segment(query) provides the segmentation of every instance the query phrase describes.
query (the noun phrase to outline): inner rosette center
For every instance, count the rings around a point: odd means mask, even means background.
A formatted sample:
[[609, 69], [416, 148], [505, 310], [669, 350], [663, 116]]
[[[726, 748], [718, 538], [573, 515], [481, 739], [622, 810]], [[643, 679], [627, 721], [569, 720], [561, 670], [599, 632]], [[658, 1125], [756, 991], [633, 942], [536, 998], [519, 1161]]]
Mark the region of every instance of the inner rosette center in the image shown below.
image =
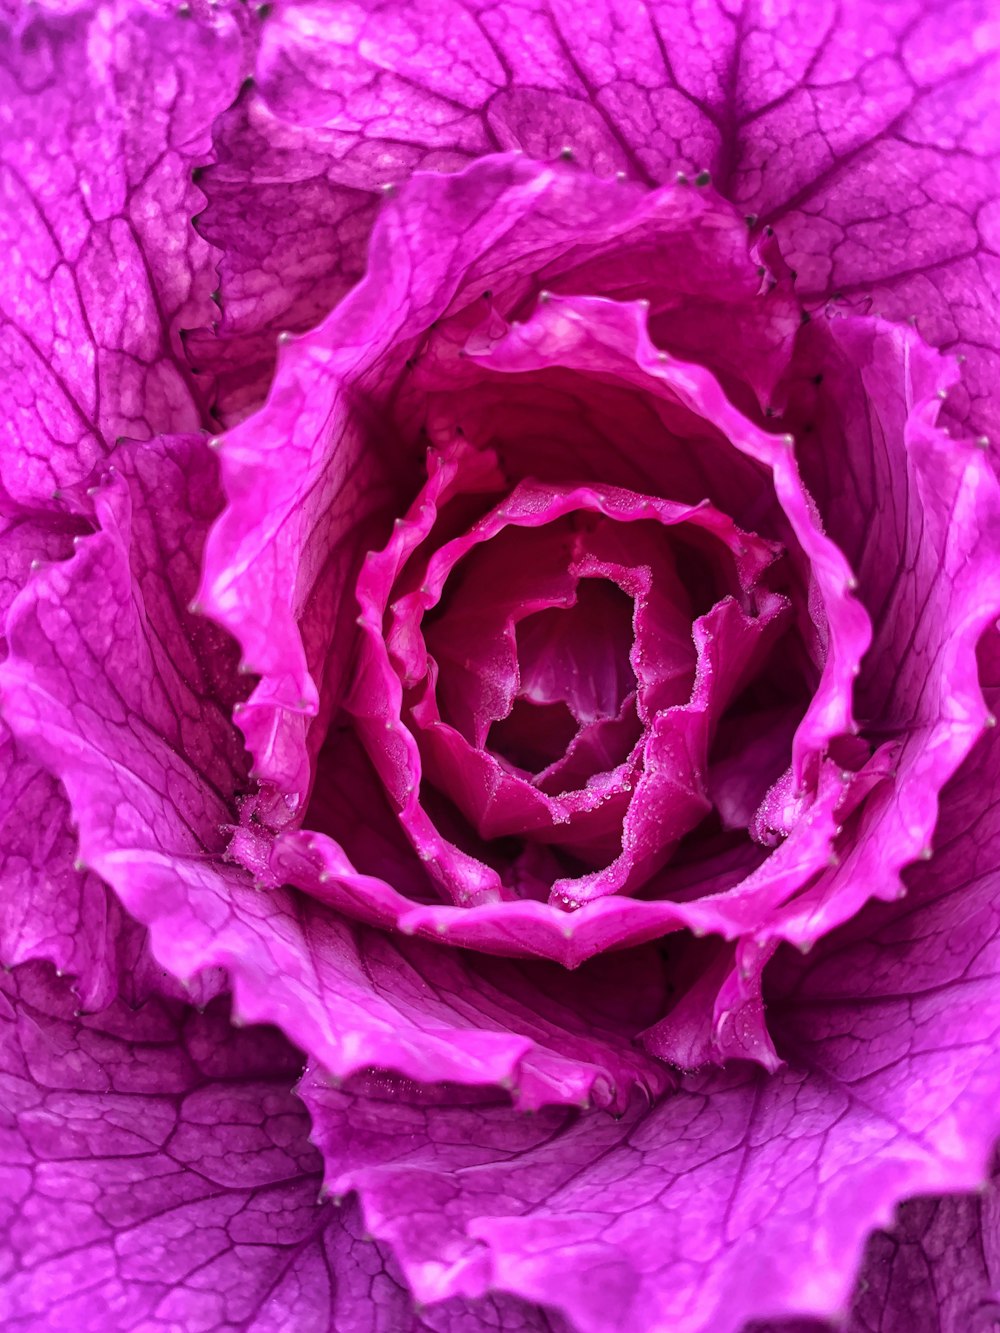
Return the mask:
[[724, 711], [754, 678], [787, 626], [788, 603], [763, 580], [778, 554], [776, 546], [742, 530], [708, 502], [690, 506], [602, 484], [556, 485], [525, 480], [510, 489], [491, 454], [461, 443], [430, 456], [427, 483], [383, 550], [369, 555], [358, 586], [364, 636], [350, 705], [364, 744], [400, 814], [402, 826], [439, 887], [461, 904], [527, 896], [571, 908], [610, 894], [639, 892], [713, 808], [708, 785], [709, 752]]
[[640, 737], [636, 705], [637, 682], [631, 658], [635, 629], [635, 600], [611, 579], [579, 579], [572, 602], [564, 607], [552, 607], [526, 616], [516, 623], [516, 692], [507, 713], [491, 725], [486, 746], [515, 770], [530, 775], [534, 785], [552, 795], [584, 785], [589, 777], [620, 764]]

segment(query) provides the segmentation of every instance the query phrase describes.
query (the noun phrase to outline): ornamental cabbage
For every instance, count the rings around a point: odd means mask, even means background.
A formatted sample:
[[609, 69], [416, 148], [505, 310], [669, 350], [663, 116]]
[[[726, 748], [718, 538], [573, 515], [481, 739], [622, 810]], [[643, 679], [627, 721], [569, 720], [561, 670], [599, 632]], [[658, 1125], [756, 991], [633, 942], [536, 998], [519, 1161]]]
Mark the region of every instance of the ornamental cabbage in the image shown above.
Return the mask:
[[11, 1329], [633, 1330], [725, 1333], [851, 1313], [856, 1327], [968, 1328], [989, 1309], [995, 1229], [987, 1204], [900, 1202], [979, 1186], [999, 1127], [996, 738], [1000, 493], [990, 439], [996, 416], [996, 27], [986, 6], [693, 10], [676, 6], [285, 3], [272, 10], [96, 3], [14, 10], [2, 21], [4, 446], [0, 460], [2, 896], [5, 1241], [0, 1318]]

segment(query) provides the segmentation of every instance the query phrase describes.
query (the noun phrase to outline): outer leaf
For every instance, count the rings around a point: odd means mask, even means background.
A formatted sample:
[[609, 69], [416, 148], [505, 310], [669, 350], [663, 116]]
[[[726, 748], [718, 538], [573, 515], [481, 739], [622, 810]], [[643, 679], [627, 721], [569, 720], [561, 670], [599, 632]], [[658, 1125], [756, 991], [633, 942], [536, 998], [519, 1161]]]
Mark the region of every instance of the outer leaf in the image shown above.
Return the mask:
[[[27, 755], [4, 722], [0, 721], [0, 961], [7, 967], [35, 958], [48, 959], [58, 970], [74, 973], [79, 1001], [85, 1008], [102, 1007], [121, 993], [134, 999], [170, 983], [151, 961], [143, 932], [122, 910], [116, 899], [97, 878], [76, 868], [77, 840], [63, 790], [57, 781]], [[73, 534], [85, 531], [85, 525], [69, 516], [20, 513], [6, 521], [0, 534], [0, 635], [10, 606], [37, 563], [64, 559], [71, 553]], [[0, 639], [0, 647], [6, 656], [6, 639]]]
[[315, 144], [311, 134], [274, 118], [252, 87], [221, 115], [213, 130], [213, 163], [197, 182], [209, 204], [196, 220], [197, 230], [221, 255], [218, 268], [220, 316], [214, 327], [197, 330], [186, 342], [197, 369], [212, 376], [215, 413], [229, 425], [237, 423], [264, 399], [274, 367], [276, 338], [289, 331], [297, 332], [319, 323], [364, 272], [368, 238], [382, 197], [381, 192], [341, 186], [337, 160]]
[[199, 1330], [203, 1333], [274, 1333], [291, 1328], [307, 1333], [468, 1332], [488, 1327], [507, 1333], [533, 1333], [554, 1327], [544, 1316], [503, 1297], [470, 1305], [448, 1303], [427, 1322], [417, 1316], [391, 1257], [366, 1240], [354, 1210], [318, 1201], [321, 1163], [307, 1139], [308, 1120], [289, 1087], [300, 1066], [298, 1055], [271, 1029], [231, 1030], [218, 1003], [203, 1014], [175, 1003], [150, 1004], [135, 1013], [118, 1004], [84, 1020], [74, 1014], [72, 998], [46, 971], [26, 967], [2, 982], [0, 1000], [0, 1083], [4, 1090], [4, 1122], [0, 1136], [0, 1175], [4, 1184], [0, 1221], [0, 1321], [15, 1333]]
[[1000, 1312], [997, 1296], [1000, 1291], [1000, 1229], [995, 1185], [973, 1195], [914, 1200], [902, 1205], [892, 1230], [874, 1235], [868, 1244], [848, 1327], [850, 1333], [957, 1333], [988, 1331]]
[[25, 754], [4, 725], [0, 739], [0, 960], [6, 968], [33, 959], [48, 959], [59, 971], [74, 974], [78, 1001], [85, 1010], [104, 1007], [120, 994], [134, 1001], [156, 991], [176, 992], [173, 982], [150, 958], [145, 933], [122, 908], [117, 899], [96, 876], [76, 868], [77, 842], [66, 797], [58, 781]]
[[214, 282], [209, 249], [189, 225], [199, 200], [190, 172], [208, 154], [210, 121], [234, 95], [242, 53], [238, 27], [224, 9], [187, 16], [123, 0], [118, 5], [93, 3], [60, 12], [34, 6], [0, 22], [0, 104], [5, 129], [0, 154], [0, 241], [7, 257], [0, 282], [0, 349], [4, 370], [1, 483], [18, 501], [49, 500], [53, 490], [86, 477], [120, 434], [144, 438], [161, 431], [196, 429], [203, 414], [183, 357], [180, 329], [207, 321]]
[[[359, 232], [368, 228], [378, 191], [420, 169], [450, 170], [491, 152], [516, 148], [547, 162], [568, 150], [582, 167], [606, 176], [618, 171], [650, 187], [708, 168], [719, 190], [763, 226], [773, 224], [805, 298], [819, 303], [838, 294], [855, 303], [872, 296], [876, 309], [899, 321], [915, 314], [932, 345], [963, 351], [969, 362], [952, 410], [976, 430], [996, 431], [999, 417], [989, 397], [998, 366], [998, 123], [994, 96], [1000, 39], [989, 0], [939, 0], [935, 3], [815, 0], [792, 6], [653, 0], [639, 8], [627, 0], [530, 0], [513, 10], [481, 0], [353, 5], [326, 1], [278, 6], [266, 26], [257, 61], [259, 95], [226, 132], [227, 172], [208, 185], [215, 239], [227, 250], [222, 299], [245, 311], [247, 288], [263, 297], [257, 325], [295, 327], [315, 317], [299, 297], [299, 282], [284, 294], [267, 261], [262, 231], [305, 269], [345, 275], [359, 272]], [[251, 202], [252, 222], [227, 226], [227, 204], [237, 189]], [[271, 170], [258, 183], [254, 165], [263, 159]]]

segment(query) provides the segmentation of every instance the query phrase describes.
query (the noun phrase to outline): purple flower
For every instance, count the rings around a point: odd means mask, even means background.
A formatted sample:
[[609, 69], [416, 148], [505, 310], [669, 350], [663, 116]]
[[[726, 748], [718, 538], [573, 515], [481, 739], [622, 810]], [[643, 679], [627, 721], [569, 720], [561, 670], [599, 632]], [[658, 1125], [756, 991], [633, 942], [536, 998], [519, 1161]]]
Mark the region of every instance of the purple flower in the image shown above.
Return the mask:
[[970, 1329], [993, 1318], [993, 1200], [901, 1201], [980, 1186], [999, 1127], [996, 739], [1000, 497], [989, 440], [997, 412], [997, 26], [990, 5], [743, 7], [342, 5], [144, 7], [122, 4], [13, 7], [0, 27], [2, 330], [0, 818], [4, 1214], [0, 1323], [13, 1329], [569, 1330], [731, 1333], [783, 1319], [851, 1317], [852, 1327]]

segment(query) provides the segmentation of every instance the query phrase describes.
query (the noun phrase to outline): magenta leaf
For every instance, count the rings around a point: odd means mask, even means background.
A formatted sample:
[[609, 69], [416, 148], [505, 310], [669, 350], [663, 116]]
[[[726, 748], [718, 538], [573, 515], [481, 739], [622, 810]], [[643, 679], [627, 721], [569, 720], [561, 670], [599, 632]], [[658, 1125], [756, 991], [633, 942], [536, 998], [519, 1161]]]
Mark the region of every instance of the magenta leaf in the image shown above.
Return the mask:
[[25, 754], [5, 727], [0, 738], [0, 961], [6, 968], [38, 958], [50, 961], [60, 973], [72, 974], [78, 1001], [85, 1010], [100, 1009], [121, 995], [135, 1001], [155, 992], [179, 993], [173, 979], [151, 959], [144, 930], [123, 910], [117, 898], [99, 878], [76, 867], [77, 841], [71, 824], [69, 807], [59, 783]]
[[847, 1330], [851, 1333], [903, 1333], [932, 1323], [948, 1333], [988, 1333], [1000, 1312], [1000, 1264], [996, 1185], [972, 1195], [913, 1200], [902, 1205], [891, 1229], [875, 1234], [868, 1242]]
[[198, 370], [212, 379], [214, 413], [228, 425], [234, 425], [264, 400], [274, 365], [276, 338], [290, 331], [297, 332], [318, 324], [364, 272], [368, 240], [382, 193], [344, 183], [337, 162], [306, 131], [275, 118], [251, 87], [216, 121], [212, 136], [213, 162], [197, 180], [208, 206], [196, 216], [196, 230], [218, 253], [219, 317], [214, 327], [194, 330], [187, 340], [187, 350]]
[[[439, 545], [442, 502], [484, 455], [461, 447], [429, 461], [429, 481], [383, 551], [368, 555], [358, 586], [363, 639], [348, 708], [416, 849], [446, 894], [463, 905], [513, 897], [506, 884], [442, 837], [422, 804], [424, 772], [459, 806], [484, 840], [518, 832], [611, 864], [603, 875], [540, 881], [537, 895], [564, 902], [596, 899], [625, 885], [638, 886], [710, 808], [702, 785], [709, 743], [718, 715], [769, 651], [788, 610], [785, 600], [756, 589], [757, 580], [777, 554], [774, 546], [744, 533], [706, 502], [687, 506], [595, 484], [575, 487], [522, 482], [467, 532]], [[489, 724], [510, 712], [515, 684], [524, 685], [525, 645], [515, 651], [515, 630], [534, 623], [528, 612], [576, 604], [580, 575], [612, 576], [633, 594], [635, 629], [627, 620], [622, 659], [636, 689], [637, 712], [648, 732], [610, 773], [575, 790], [551, 796], [483, 747]], [[650, 557], [661, 549], [663, 532], [676, 526], [711, 535], [715, 556], [729, 569], [729, 583], [754, 604], [750, 616], [728, 595], [693, 623], [670, 556]], [[442, 618], [423, 633], [423, 621], [440, 603], [452, 575], [460, 564], [465, 570]], [[581, 723], [591, 718], [574, 692], [567, 701]], [[667, 605], [657, 639], [652, 610], [658, 598]], [[403, 693], [423, 691], [403, 718]], [[625, 559], [642, 568], [638, 582], [625, 574]], [[605, 707], [608, 718], [619, 709], [619, 690]], [[574, 536], [572, 521], [582, 514], [587, 530]], [[563, 674], [581, 682], [583, 665]], [[425, 538], [432, 538], [422, 560], [418, 556]], [[583, 624], [591, 635], [593, 612]]]
[[0, 1273], [0, 1321], [16, 1333], [61, 1329], [147, 1333], [152, 1329], [247, 1330], [254, 1333], [294, 1329], [364, 1333], [403, 1328], [418, 1333], [470, 1333], [485, 1326], [503, 1333], [533, 1333], [555, 1328], [543, 1314], [503, 1296], [473, 1303], [449, 1302], [421, 1319], [390, 1254], [367, 1238], [354, 1207], [337, 1208], [320, 1198], [321, 1162], [309, 1139], [309, 1121], [291, 1086], [301, 1067], [298, 1053], [271, 1029], [232, 1030], [218, 1001], [202, 1012], [166, 1000], [133, 1011], [120, 1002], [82, 1019], [66, 989], [45, 970], [29, 966], [0, 981], [0, 1084], [3, 1088], [4, 1121], [0, 1142], [2, 1266]]
[[0, 281], [4, 389], [2, 485], [17, 501], [49, 500], [54, 490], [85, 478], [122, 434], [143, 439], [159, 432], [196, 429], [205, 415], [182, 349], [181, 331], [209, 320], [214, 276], [212, 254], [189, 224], [202, 198], [191, 180], [192, 169], [209, 156], [211, 120], [234, 96], [242, 54], [238, 22], [223, 6], [186, 17], [176, 9], [160, 12], [129, 2], [118, 11], [92, 3], [59, 13], [39, 5], [0, 22], [0, 101], [6, 112], [0, 159], [5, 204], [0, 214], [0, 241], [10, 257]]
[[[863, 730], [891, 756], [892, 780], [877, 782], [859, 812], [852, 846], [841, 848], [840, 864], [828, 870], [776, 923], [774, 934], [805, 946], [852, 913], [878, 881], [877, 896], [898, 892], [898, 870], [934, 847], [939, 793], [985, 728], [996, 724], [982, 693], [975, 650], [982, 634], [995, 623], [1000, 599], [1000, 499], [990, 462], [981, 449], [952, 438], [935, 424], [940, 404], [952, 382], [941, 362], [912, 332], [869, 321], [839, 319], [810, 329], [802, 351], [810, 368], [822, 362], [824, 380], [791, 410], [800, 425], [802, 469], [835, 538], [857, 573], [858, 591], [877, 630], [857, 681], [856, 702]], [[850, 478], [833, 460], [849, 446]], [[830, 392], [837, 394], [838, 414], [831, 412]]]
[[[77, 842], [64, 792], [55, 778], [29, 757], [4, 722], [0, 722], [0, 961], [6, 968], [33, 959], [47, 959], [61, 972], [72, 973], [80, 1004], [86, 1009], [101, 1008], [121, 994], [135, 1001], [154, 990], [170, 989], [173, 983], [151, 960], [142, 929], [125, 913], [115, 897], [99, 879], [76, 866]], [[19, 513], [7, 519], [0, 534], [0, 627], [4, 625], [11, 605], [37, 565], [66, 559], [73, 551], [73, 537], [87, 531], [86, 524], [65, 514]], [[0, 657], [6, 655], [7, 645], [0, 628]]]

